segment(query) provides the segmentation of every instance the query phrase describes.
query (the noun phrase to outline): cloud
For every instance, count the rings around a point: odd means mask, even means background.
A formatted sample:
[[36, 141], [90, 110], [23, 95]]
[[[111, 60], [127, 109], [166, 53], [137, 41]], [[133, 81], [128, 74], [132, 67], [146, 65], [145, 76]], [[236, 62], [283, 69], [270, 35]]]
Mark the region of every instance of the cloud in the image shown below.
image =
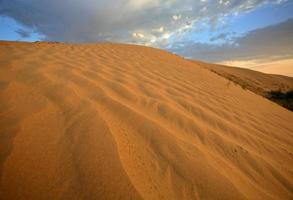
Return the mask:
[[172, 17], [174, 21], [180, 20], [182, 16], [180, 15], [173, 15]]
[[27, 31], [23, 29], [17, 29], [15, 32], [22, 38], [26, 38], [30, 37], [31, 34], [30, 31]]
[[[44, 36], [45, 40], [63, 41], [70, 42], [91, 42], [104, 40], [108, 40], [122, 42], [131, 42], [145, 44], [149, 44], [160, 47], [170, 43], [171, 37], [167, 38], [166, 35], [173, 36], [179, 36], [183, 35], [189, 30], [195, 30], [197, 23], [204, 19], [209, 21], [209, 26], [214, 26], [221, 17], [228, 14], [246, 12], [254, 9], [266, 3], [280, 3], [280, 0], [218, 0], [216, 1], [206, 0], [197, 1], [191, 0], [92, 0], [16, 0], [0, 0], [0, 15], [10, 17], [14, 19], [24, 26]], [[136, 33], [144, 35], [144, 37], [133, 37]]]
[[[213, 62], [220, 62], [233, 60], [231, 59], [232, 57], [235, 61], [252, 60], [257, 60], [280, 59], [291, 57], [293, 57], [293, 18], [286, 21], [278, 24], [277, 24], [263, 28], [257, 29], [249, 32], [245, 35], [241, 37], [236, 37], [232, 39], [231, 38], [232, 42], [219, 45], [203, 43], [190, 42], [174, 43], [170, 50], [186, 57], [191, 58]], [[220, 35], [214, 39], [219, 39], [225, 38], [226, 34]]]
[[230, 34], [231, 33], [221, 33], [218, 35], [210, 38], [211, 43], [212, 42], [222, 40], [227, 40]]

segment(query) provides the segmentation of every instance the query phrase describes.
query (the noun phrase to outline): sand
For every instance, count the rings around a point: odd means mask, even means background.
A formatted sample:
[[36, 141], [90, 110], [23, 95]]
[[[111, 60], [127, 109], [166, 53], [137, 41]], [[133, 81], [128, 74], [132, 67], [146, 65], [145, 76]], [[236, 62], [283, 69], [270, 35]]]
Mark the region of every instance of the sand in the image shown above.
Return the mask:
[[76, 45], [53, 43], [21, 43], [1, 42], [0, 51], [0, 199], [27, 199], [31, 200], [52, 199], [182, 199], [293, 199], [293, 113], [264, 98], [233, 84], [228, 84], [227, 80], [197, 64], [163, 51], [146, 47], [115, 44]]
[[211, 64], [195, 61], [197, 63], [203, 67], [208, 69], [215, 73], [228, 79], [236, 83], [245, 88], [250, 90], [259, 95], [264, 96], [269, 92], [274, 91], [278, 91], [287, 92], [293, 90], [293, 77], [281, 75], [268, 74], [256, 71], [249, 69], [219, 65]]
[[293, 77], [293, 58], [288, 57], [284, 56], [283, 58], [276, 58], [276, 57], [261, 59], [244, 60], [226, 61], [218, 63], [227, 66], [232, 66], [244, 68], [248, 68], [252, 70], [269, 74], [276, 74]]

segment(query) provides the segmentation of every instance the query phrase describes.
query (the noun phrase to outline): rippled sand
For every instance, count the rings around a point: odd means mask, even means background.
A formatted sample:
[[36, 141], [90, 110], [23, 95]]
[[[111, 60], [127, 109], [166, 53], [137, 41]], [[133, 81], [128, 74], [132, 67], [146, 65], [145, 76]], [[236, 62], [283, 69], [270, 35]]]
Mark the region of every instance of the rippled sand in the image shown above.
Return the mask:
[[293, 199], [293, 113], [239, 86], [230, 83], [225, 79], [197, 64], [160, 50], [138, 46], [113, 44], [76, 45], [52, 43], [18, 43], [0, 42], [0, 199], [27, 199], [31, 200], [50, 199], [168, 199]]

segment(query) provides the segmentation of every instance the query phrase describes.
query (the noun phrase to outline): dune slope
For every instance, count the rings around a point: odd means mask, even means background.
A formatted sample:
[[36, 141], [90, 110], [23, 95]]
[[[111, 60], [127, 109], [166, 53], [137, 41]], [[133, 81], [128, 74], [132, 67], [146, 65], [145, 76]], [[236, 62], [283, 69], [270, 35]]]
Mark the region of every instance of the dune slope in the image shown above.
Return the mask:
[[[268, 99], [273, 101], [283, 107], [293, 111], [293, 99], [292, 95], [293, 91], [293, 77], [284, 76], [280, 75], [268, 74], [247, 69], [235, 67], [231, 67], [219, 65], [211, 65], [206, 63], [202, 66], [208, 69], [217, 74], [224, 77], [230, 81], [240, 85], [243, 89], [248, 89], [256, 94], [260, 95]], [[200, 64], [199, 62], [196, 63]]]
[[[247, 89], [257, 94], [269, 99], [286, 108], [293, 111], [293, 97], [289, 97], [289, 93], [293, 93], [293, 77], [284, 76], [280, 75], [266, 74], [264, 73], [242, 68], [225, 66], [221, 65], [217, 65], [205, 63], [196, 62], [197, 64], [202, 65], [202, 67], [206, 68], [219, 75], [224, 77], [230, 81], [240, 85], [242, 88]], [[285, 99], [281, 97], [276, 98], [272, 98], [272, 94], [275, 92], [282, 94], [288, 94], [288, 98]]]
[[249, 69], [234, 67], [225, 66], [221, 65], [211, 64], [200, 62], [195, 61], [195, 62], [212, 71], [239, 84], [240, 85], [260, 95], [264, 96], [271, 91], [275, 91], [279, 90], [284, 92], [288, 91], [293, 90], [293, 77], [291, 77], [280, 75], [268, 74], [256, 71]]
[[293, 113], [259, 96], [236, 85], [229, 85], [227, 80], [197, 65], [161, 50], [137, 46], [112, 44], [77, 45], [46, 43], [16, 43], [2, 42], [0, 48], [0, 199], [169, 199], [293, 199]]

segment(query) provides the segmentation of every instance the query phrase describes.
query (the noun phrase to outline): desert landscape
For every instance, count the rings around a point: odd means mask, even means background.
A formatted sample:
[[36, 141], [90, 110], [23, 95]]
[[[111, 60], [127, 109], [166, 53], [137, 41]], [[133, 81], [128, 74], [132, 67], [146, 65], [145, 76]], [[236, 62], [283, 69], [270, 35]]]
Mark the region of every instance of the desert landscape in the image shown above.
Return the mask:
[[[197, 61], [191, 61], [165, 51], [153, 48], [134, 45], [108, 43], [88, 44], [74, 44], [42, 42], [30, 43], [1, 41], [0, 49], [0, 199], [7, 200], [27, 199], [31, 200], [56, 199], [156, 199], [160, 200], [183, 199], [289, 199], [293, 199], [293, 112], [263, 97], [258, 92], [277, 90], [292, 90], [292, 78], [280, 76], [273, 77], [255, 72], [236, 72], [231, 69]], [[234, 80], [242, 80], [249, 73], [248, 87], [244, 88], [241, 84], [230, 84], [231, 80], [222, 75], [233, 74]]]
[[[240, 86], [244, 89], [247, 89], [255, 93], [275, 102], [280, 105], [289, 110], [293, 111], [293, 77], [271, 74], [267, 74], [255, 71], [249, 69], [234, 67], [220, 65], [210, 64], [197, 61], [196, 63], [209, 70], [229, 80], [228, 86], [232, 83], [236, 84]], [[277, 68], [278, 66], [274, 67]]]

